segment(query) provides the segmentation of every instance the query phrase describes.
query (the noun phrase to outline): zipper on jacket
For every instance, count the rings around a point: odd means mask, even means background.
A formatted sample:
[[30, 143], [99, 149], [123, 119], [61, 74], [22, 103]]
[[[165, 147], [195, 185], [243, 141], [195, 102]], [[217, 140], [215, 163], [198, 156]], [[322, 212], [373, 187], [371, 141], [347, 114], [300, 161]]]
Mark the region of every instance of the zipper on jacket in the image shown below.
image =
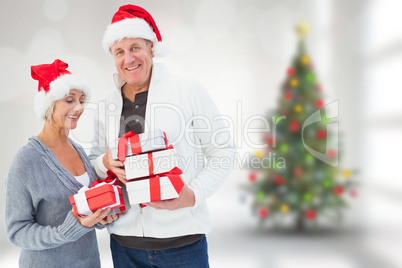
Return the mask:
[[141, 225], [143, 237], [145, 237], [144, 226], [144, 221], [143, 208], [141, 207], [141, 203], [139, 206], [140, 206], [140, 215]]

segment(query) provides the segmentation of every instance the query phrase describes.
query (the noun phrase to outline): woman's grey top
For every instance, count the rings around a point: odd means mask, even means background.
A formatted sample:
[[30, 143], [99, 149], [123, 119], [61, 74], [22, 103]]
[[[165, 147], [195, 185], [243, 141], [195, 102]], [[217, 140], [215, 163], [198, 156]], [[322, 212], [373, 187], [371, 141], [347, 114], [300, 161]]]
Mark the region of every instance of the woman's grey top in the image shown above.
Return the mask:
[[[6, 179], [6, 227], [9, 240], [15, 245], [21, 248], [19, 263], [21, 267], [100, 267], [100, 260], [96, 237], [95, 228], [87, 228], [81, 225], [72, 213], [72, 207], [69, 201], [69, 196], [76, 194], [82, 186], [67, 169], [63, 167], [52, 151], [37, 137], [31, 137], [26, 145], [19, 149], [14, 158]], [[70, 140], [80, 156], [92, 183], [97, 177], [82, 147]]]

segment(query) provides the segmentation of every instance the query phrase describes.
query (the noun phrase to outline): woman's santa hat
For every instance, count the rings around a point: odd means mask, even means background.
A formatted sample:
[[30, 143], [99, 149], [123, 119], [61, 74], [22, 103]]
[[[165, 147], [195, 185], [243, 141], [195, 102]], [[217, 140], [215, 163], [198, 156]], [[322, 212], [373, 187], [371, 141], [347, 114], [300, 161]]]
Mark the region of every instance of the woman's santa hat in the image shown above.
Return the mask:
[[90, 92], [88, 87], [85, 82], [75, 75], [72, 74], [67, 70], [68, 64], [58, 59], [57, 59], [51, 64], [46, 64], [31, 66], [31, 74], [32, 78], [39, 81], [38, 90], [34, 100], [34, 107], [36, 115], [40, 118], [44, 120], [46, 112], [52, 105], [56, 101], [62, 99], [73, 89], [81, 90], [85, 95], [85, 100], [88, 101]]
[[105, 51], [110, 52], [110, 49], [113, 44], [125, 38], [142, 38], [153, 42], [153, 46], [152, 50], [155, 57], [163, 57], [168, 53], [168, 49], [162, 41], [162, 38], [157, 26], [151, 15], [144, 9], [138, 6], [132, 5], [125, 5], [120, 7], [113, 17], [110, 26], [109, 24], [103, 36], [102, 44]]

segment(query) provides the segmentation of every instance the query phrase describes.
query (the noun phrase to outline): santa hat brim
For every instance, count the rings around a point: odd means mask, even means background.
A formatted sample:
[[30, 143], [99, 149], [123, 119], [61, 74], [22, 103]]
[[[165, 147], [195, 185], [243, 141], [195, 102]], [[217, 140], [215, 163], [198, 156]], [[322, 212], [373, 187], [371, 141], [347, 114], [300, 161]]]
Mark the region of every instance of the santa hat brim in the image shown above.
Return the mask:
[[142, 38], [150, 41], [154, 44], [152, 49], [154, 57], [162, 57], [168, 55], [168, 50], [166, 46], [162, 41], [158, 41], [155, 33], [152, 29], [150, 25], [143, 19], [139, 18], [126, 18], [128, 19], [121, 20], [112, 24], [108, 25], [103, 37], [102, 44], [103, 47], [106, 52], [110, 52], [111, 46], [116, 42], [120, 41], [125, 38]]
[[85, 101], [87, 102], [90, 97], [90, 91], [88, 87], [84, 81], [76, 75], [70, 74], [66, 74], [59, 77], [53, 81], [49, 85], [49, 91], [45, 92], [43, 89], [38, 92], [35, 97], [34, 102], [34, 109], [36, 114], [39, 118], [44, 119], [46, 112], [52, 105], [56, 101], [62, 99], [69, 93], [71, 89], [75, 89], [80, 90], [85, 94]]

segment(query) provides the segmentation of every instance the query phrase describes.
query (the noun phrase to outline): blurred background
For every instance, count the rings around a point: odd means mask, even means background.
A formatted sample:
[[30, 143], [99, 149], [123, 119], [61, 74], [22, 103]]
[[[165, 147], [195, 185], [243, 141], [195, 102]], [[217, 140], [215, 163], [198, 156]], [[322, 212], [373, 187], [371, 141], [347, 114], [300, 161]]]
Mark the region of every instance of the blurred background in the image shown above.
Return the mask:
[[[92, 91], [92, 99], [80, 121], [79, 129], [70, 135], [86, 148], [91, 138], [93, 111], [97, 100], [113, 87], [112, 75], [115, 69], [112, 57], [101, 49], [103, 32], [120, 5], [131, 3], [142, 6], [152, 14], [166, 43], [170, 49], [170, 54], [161, 60], [171, 71], [195, 78], [206, 87], [222, 113], [233, 119], [239, 156], [256, 151], [240, 135], [248, 118], [257, 115], [265, 116], [267, 112], [277, 107], [280, 84], [284, 81], [287, 69], [296, 51], [297, 40], [294, 30], [294, 25], [302, 19], [312, 27], [306, 39], [307, 49], [314, 64], [315, 73], [323, 88], [326, 103], [339, 100], [339, 128], [342, 135], [343, 156], [340, 165], [360, 170], [356, 178], [359, 183], [358, 196], [351, 201], [343, 226], [313, 233], [278, 232], [274, 230], [260, 230], [256, 228], [258, 217], [251, 212], [248, 195], [240, 189], [240, 184], [247, 183], [248, 170], [239, 168], [233, 172], [218, 192], [208, 201], [213, 225], [208, 238], [211, 267], [271, 267], [276, 268], [313, 267], [402, 267], [402, 257], [399, 251], [402, 245], [402, 187], [398, 164], [398, 151], [402, 151], [402, 127], [401, 80], [397, 72], [402, 70], [402, 2], [397, 0], [212, 0], [192, 1], [180, 0], [114, 1], [86, 0], [2, 0], [0, 7], [0, 92], [0, 124], [2, 128], [0, 149], [1, 198], [0, 245], [0, 267], [18, 267], [19, 248], [10, 244], [5, 236], [4, 217], [5, 192], [4, 180], [14, 155], [30, 136], [38, 134], [44, 124], [33, 114], [33, 98], [37, 89], [37, 82], [30, 77], [30, 66], [52, 62], [56, 57], [70, 64], [69, 70], [86, 80]], [[112, 267], [107, 231], [98, 232], [100, 250], [103, 267]], [[252, 136], [257, 144], [261, 135]]]

